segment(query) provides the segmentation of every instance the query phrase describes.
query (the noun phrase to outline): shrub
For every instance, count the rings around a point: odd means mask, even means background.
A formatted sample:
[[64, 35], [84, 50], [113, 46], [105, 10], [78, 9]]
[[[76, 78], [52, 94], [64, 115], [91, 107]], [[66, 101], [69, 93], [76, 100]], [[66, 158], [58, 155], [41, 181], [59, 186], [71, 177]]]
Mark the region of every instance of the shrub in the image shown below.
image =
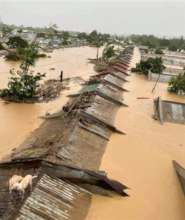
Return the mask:
[[[22, 100], [30, 98], [32, 98], [36, 95], [37, 89], [39, 86], [39, 81], [46, 75], [39, 73], [33, 74], [33, 72], [29, 70], [30, 66], [33, 66], [38, 55], [38, 50], [36, 46], [37, 45], [30, 45], [29, 47], [24, 49], [25, 50], [21, 50], [22, 62], [20, 66], [20, 70], [16, 71], [14, 69], [10, 71], [11, 77], [8, 83], [8, 85], [6, 89], [0, 90], [0, 96], [4, 98], [8, 98], [18, 100]], [[14, 58], [16, 57], [14, 53]]]
[[4, 50], [4, 48], [2, 44], [0, 42], [0, 50]]
[[159, 48], [155, 50], [155, 54], [161, 55], [164, 54], [162, 50]]
[[28, 42], [20, 37], [18, 36], [13, 36], [15, 37], [10, 37], [7, 44], [8, 44], [10, 48], [24, 48], [28, 47]]
[[16, 53], [18, 52], [9, 52], [5, 57], [6, 60], [12, 61], [16, 61], [20, 60], [20, 56]]
[[107, 45], [103, 51], [102, 57], [104, 60], [108, 60], [116, 55], [114, 48], [114, 46], [108, 45], [108, 47]]
[[9, 82], [8, 83], [8, 87], [5, 89], [0, 91], [0, 96], [3, 97], [12, 97], [18, 100], [22, 100], [30, 98], [33, 98], [36, 94], [36, 90], [39, 86], [39, 81], [46, 75], [44, 74], [36, 73], [34, 76], [32, 72], [28, 72], [27, 74], [22, 74], [22, 72], [20, 71], [15, 72], [14, 70], [11, 70], [11, 75], [12, 75]]
[[179, 94], [180, 93], [185, 93], [185, 72], [182, 74], [180, 74], [177, 76], [172, 77], [169, 83], [168, 91], [169, 90], [171, 92]]
[[148, 75], [149, 71], [154, 72], [152, 73], [157, 73], [161, 74], [162, 72], [165, 68], [163, 64], [163, 62], [161, 58], [149, 58], [145, 61], [139, 61], [141, 62], [136, 65], [136, 68], [132, 68], [132, 70], [130, 71], [135, 72], [142, 73], [146, 75]]
[[[26, 54], [29, 47], [25, 48], [21, 48], [19, 47], [14, 51], [9, 51], [9, 52], [5, 57], [6, 60], [13, 61], [24, 60], [25, 54], [25, 52]], [[35, 58], [43, 58], [47, 57], [47, 55], [43, 53], [39, 54], [38, 51], [36, 51]]]

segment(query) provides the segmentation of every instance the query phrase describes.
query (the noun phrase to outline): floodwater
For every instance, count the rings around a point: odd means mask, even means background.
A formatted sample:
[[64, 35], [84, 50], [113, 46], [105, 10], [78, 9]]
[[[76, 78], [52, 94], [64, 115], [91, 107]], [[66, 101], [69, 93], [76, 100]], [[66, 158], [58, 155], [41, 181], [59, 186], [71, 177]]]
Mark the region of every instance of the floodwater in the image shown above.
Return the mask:
[[[121, 197], [115, 196], [110, 198], [99, 196], [93, 196], [92, 203], [86, 220], [176, 220], [185, 220], [185, 203], [184, 196], [172, 164], [172, 160], [176, 160], [185, 167], [185, 126], [171, 123], [165, 123], [162, 126], [159, 122], [152, 119], [153, 111], [153, 98], [159, 95], [166, 99], [184, 102], [185, 100], [181, 97], [166, 93], [167, 84], [159, 83], [156, 88], [155, 93], [150, 93], [155, 83], [147, 81], [144, 76], [133, 75], [128, 78], [129, 80], [125, 87], [129, 92], [124, 95], [125, 101], [129, 106], [128, 108], [123, 107], [119, 111], [116, 117], [115, 123], [117, 127], [127, 133], [125, 136], [121, 135], [113, 134], [106, 149], [101, 165], [100, 169], [106, 171], [110, 177], [119, 180], [131, 188], [127, 191], [131, 197]], [[132, 64], [133, 67], [140, 58], [140, 55], [136, 47]], [[150, 99], [137, 99], [137, 97], [147, 97]]]
[[[38, 117], [45, 115], [48, 111], [50, 113], [54, 112], [59, 111], [62, 107], [68, 100], [67, 95], [76, 91], [80, 89], [80, 82], [77, 80], [73, 80], [69, 85], [69, 89], [62, 91], [60, 97], [53, 101], [47, 103], [31, 104], [17, 104], [13, 103], [7, 104], [1, 100], [0, 103], [0, 158], [4, 157], [7, 154], [14, 148], [24, 141], [26, 137], [42, 123], [42, 119]], [[88, 47], [81, 47], [79, 48], [71, 48], [55, 50], [53, 53], [48, 54], [52, 58], [45, 58], [39, 59], [36, 63], [34, 70], [43, 73], [47, 73], [46, 79], [59, 78], [60, 72], [62, 69], [64, 73], [64, 78], [73, 77], [77, 77], [79, 76], [86, 80], [90, 75], [94, 73], [93, 65], [88, 62], [88, 58], [96, 58], [96, 49]], [[4, 88], [8, 81], [9, 74], [9, 70], [13, 68], [17, 69], [20, 63], [12, 62], [6, 62], [1, 56], [0, 61], [0, 88]], [[55, 70], [51, 70], [51, 68], [55, 68]]]

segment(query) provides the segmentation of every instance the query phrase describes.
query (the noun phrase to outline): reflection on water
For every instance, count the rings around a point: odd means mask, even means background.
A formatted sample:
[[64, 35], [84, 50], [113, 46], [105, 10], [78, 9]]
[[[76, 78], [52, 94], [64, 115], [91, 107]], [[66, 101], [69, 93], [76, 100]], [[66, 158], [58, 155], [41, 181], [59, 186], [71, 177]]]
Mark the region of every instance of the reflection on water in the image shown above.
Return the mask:
[[[185, 126], [171, 123], [165, 123], [161, 126], [159, 122], [152, 119], [153, 109], [153, 98], [160, 94], [164, 98], [184, 102], [184, 99], [167, 93], [166, 90], [167, 84], [159, 83], [154, 94], [150, 93], [155, 83], [147, 81], [143, 76], [133, 75], [129, 79], [130, 82], [125, 86], [130, 92], [125, 94], [125, 102], [130, 106], [127, 108], [121, 108], [117, 115], [115, 123], [118, 128], [125, 131], [127, 134], [126, 136], [113, 134], [108, 144], [100, 169], [108, 172], [111, 178], [117, 179], [130, 187], [129, 193], [131, 197], [125, 198], [121, 198], [116, 196], [112, 198], [108, 198], [100, 196], [93, 196], [92, 204], [86, 220], [176, 220], [185, 220], [185, 205], [184, 196], [172, 165], [172, 160], [178, 160], [185, 168]], [[133, 64], [138, 60], [139, 55], [136, 49]], [[137, 97], [148, 97], [151, 99], [137, 99]]]
[[[4, 156], [7, 153], [13, 148], [20, 144], [30, 133], [32, 131], [39, 126], [42, 121], [39, 117], [43, 115], [47, 112], [53, 112], [57, 111], [61, 109], [64, 103], [66, 103], [68, 94], [80, 89], [79, 83], [75, 82], [69, 84], [70, 90], [66, 90], [62, 92], [61, 96], [55, 100], [48, 103], [30, 104], [17, 104], [13, 103], [9, 104], [6, 104], [2, 101], [0, 101], [0, 158]], [[93, 65], [88, 63], [88, 58], [96, 58], [96, 48], [82, 47], [80, 48], [72, 48], [56, 50], [50, 54], [51, 58], [46, 58], [38, 60], [34, 69], [36, 71], [43, 72], [47, 73], [47, 79], [52, 78], [59, 78], [60, 72], [62, 69], [64, 72], [64, 78], [80, 76], [86, 79], [93, 73]], [[5, 87], [7, 83], [9, 75], [9, 70], [12, 68], [18, 68], [19, 64], [14, 62], [6, 62], [0, 57], [0, 88]], [[55, 70], [51, 70], [52, 67]]]

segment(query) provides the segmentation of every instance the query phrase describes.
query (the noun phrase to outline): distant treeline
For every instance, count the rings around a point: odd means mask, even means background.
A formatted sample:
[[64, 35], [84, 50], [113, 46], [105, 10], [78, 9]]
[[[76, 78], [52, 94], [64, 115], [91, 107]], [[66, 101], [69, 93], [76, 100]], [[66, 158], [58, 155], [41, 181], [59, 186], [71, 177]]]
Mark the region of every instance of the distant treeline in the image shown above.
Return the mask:
[[165, 38], [161, 38], [151, 35], [131, 35], [131, 40], [135, 43], [141, 45], [148, 46], [150, 48], [167, 48], [172, 51], [183, 50], [185, 50], [185, 39], [183, 37], [177, 38], [173, 38], [169, 39]]

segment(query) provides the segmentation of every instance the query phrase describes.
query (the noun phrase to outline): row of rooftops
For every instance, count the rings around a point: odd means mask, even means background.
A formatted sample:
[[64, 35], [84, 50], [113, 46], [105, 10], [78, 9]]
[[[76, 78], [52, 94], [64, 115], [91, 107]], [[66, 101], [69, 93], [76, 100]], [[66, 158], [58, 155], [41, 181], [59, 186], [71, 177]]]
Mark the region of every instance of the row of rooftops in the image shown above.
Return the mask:
[[[125, 133], [114, 126], [114, 118], [119, 107], [126, 105], [122, 96], [126, 91], [123, 86], [127, 81], [129, 62], [132, 56], [133, 47], [125, 49], [116, 62], [108, 66], [90, 79], [78, 94], [73, 94], [69, 102], [63, 108], [59, 117], [51, 119], [47, 119], [41, 127], [35, 131], [36, 137], [32, 136], [15, 152], [6, 160], [0, 164], [0, 219], [49, 219], [53, 220], [62, 219], [84, 219], [91, 199], [91, 194], [98, 191], [105, 195], [109, 195], [109, 191], [113, 191], [123, 196], [128, 196], [126, 190], [127, 186], [114, 180], [109, 179], [106, 173], [101, 171], [97, 171], [108, 140], [112, 132]], [[18, 196], [12, 199], [8, 191], [8, 181], [13, 174], [25, 176], [27, 174], [36, 175], [39, 177], [34, 181], [33, 192], [27, 192], [23, 202]], [[45, 128], [47, 127], [51, 128], [50, 133]], [[55, 130], [52, 129], [55, 124]]]
[[[60, 118], [54, 118], [43, 125], [48, 126], [56, 121], [61, 129], [58, 128], [50, 133], [64, 133], [58, 140], [57, 145], [53, 145], [50, 139], [49, 145], [39, 146], [40, 140], [34, 142], [14, 154], [12, 158], [0, 164], [0, 219], [38, 219], [42, 220], [47, 219], [72, 219], [79, 220], [85, 218], [91, 200], [91, 196], [93, 192], [97, 193], [97, 189], [103, 188], [105, 191], [101, 190], [102, 195], [108, 195], [107, 190], [114, 191], [125, 197], [129, 195], [124, 191], [128, 189], [127, 186], [114, 180], [109, 179], [105, 172], [99, 171], [93, 166], [91, 162], [97, 163], [96, 158], [100, 162], [108, 140], [112, 132], [125, 133], [114, 126], [114, 117], [118, 108], [125, 105], [124, 100], [121, 96], [125, 93], [124, 85], [127, 81], [129, 61], [125, 62], [125, 56], [130, 57], [131, 50], [129, 47], [130, 53], [122, 56], [117, 62], [100, 71], [87, 82], [79, 93], [71, 95], [71, 100], [65, 107]], [[18, 198], [12, 200], [8, 191], [8, 180], [14, 174], [25, 175], [29, 173], [33, 175], [38, 175], [38, 177], [34, 182], [33, 192], [27, 192], [25, 199], [22, 201]], [[156, 117], [160, 120], [168, 121], [181, 120], [185, 115], [184, 105], [180, 107], [175, 105], [179, 105], [179, 103], [171, 102], [167, 101], [155, 100]], [[185, 169], [174, 161], [173, 163], [183, 189], [185, 192]], [[117, 71], [113, 68], [119, 64], [123, 65], [122, 72]], [[169, 112], [173, 113], [171, 118], [169, 118]], [[38, 134], [37, 139], [42, 139]], [[60, 138], [63, 139], [61, 144]], [[169, 106], [172, 103], [173, 107]]]

